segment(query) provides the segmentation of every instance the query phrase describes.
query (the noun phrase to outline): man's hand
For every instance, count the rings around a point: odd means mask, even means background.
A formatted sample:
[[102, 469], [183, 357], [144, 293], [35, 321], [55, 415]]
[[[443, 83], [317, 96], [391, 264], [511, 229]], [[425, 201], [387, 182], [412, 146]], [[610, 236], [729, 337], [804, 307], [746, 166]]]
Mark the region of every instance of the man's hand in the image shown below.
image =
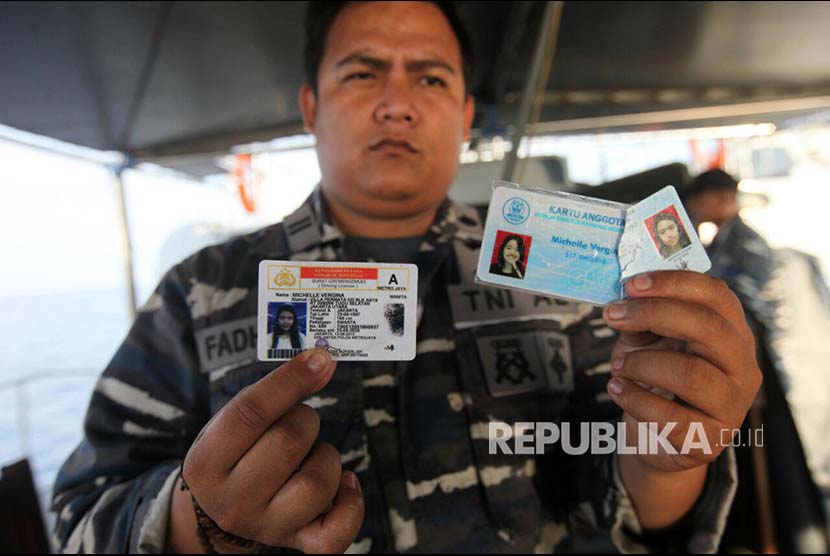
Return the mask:
[[[687, 480], [689, 500], [679, 500], [675, 517], [665, 511], [655, 524], [667, 525], [681, 516], [696, 499], [705, 478], [706, 464], [715, 459], [726, 447], [720, 442], [731, 440], [731, 431], [740, 427], [758, 391], [762, 377], [756, 361], [754, 339], [738, 299], [722, 281], [691, 271], [663, 271], [636, 276], [625, 285], [630, 300], [612, 303], [604, 309], [604, 317], [609, 326], [622, 332], [611, 356], [612, 377], [607, 390], [614, 401], [624, 410], [629, 446], [637, 441], [637, 422], [657, 423], [658, 432], [668, 423], [677, 423], [667, 438], [677, 453], [673, 454], [660, 448], [659, 453], [621, 457], [621, 470], [628, 489], [635, 484], [642, 488], [651, 478], [668, 485]], [[695, 449], [681, 454], [691, 423], [700, 423], [711, 451]], [[644, 526], [648, 526], [642, 515], [648, 510], [642, 502], [638, 511]], [[653, 501], [653, 497], [640, 495], [641, 501]], [[637, 507], [637, 493], [631, 493]], [[663, 491], [664, 498], [671, 493]]]
[[357, 535], [364, 516], [364, 503], [358, 480], [354, 473], [342, 471], [339, 453], [329, 444], [316, 442], [320, 424], [316, 411], [300, 402], [327, 384], [336, 365], [324, 349], [304, 352], [234, 397], [203, 429], [191, 447], [184, 461], [183, 474], [191, 492], [181, 492], [177, 485], [171, 507], [169, 545], [177, 552], [199, 550], [191, 493], [205, 512], [225, 531], [271, 546], [291, 548], [305, 552], [344, 552]]

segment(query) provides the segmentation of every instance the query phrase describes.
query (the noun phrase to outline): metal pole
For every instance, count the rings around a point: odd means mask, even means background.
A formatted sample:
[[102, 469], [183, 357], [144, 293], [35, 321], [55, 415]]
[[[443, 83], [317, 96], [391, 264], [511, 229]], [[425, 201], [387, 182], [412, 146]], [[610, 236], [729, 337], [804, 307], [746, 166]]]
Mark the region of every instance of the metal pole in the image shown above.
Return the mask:
[[738, 117], [779, 114], [790, 112], [825, 110], [830, 107], [830, 95], [822, 96], [764, 101], [754, 101], [742, 103], [707, 106], [691, 108], [661, 110], [604, 116], [588, 117], [537, 123], [528, 131], [528, 135], [539, 135], [572, 132], [588, 132], [598, 128], [633, 127], [657, 124], [678, 123], [726, 119], [734, 119]]
[[137, 312], [137, 306], [135, 282], [133, 262], [133, 255], [126, 196], [123, 174], [126, 164], [115, 167], [113, 171], [118, 199], [119, 211], [119, 217], [121, 228], [121, 234], [124, 253], [124, 269], [126, 277], [128, 290], [128, 304], [131, 320], [135, 319]]
[[[545, 10], [541, 21], [535, 50], [531, 66], [528, 73], [511, 140], [511, 149], [505, 160], [503, 175], [504, 180], [511, 181], [514, 177], [520, 141], [524, 137], [531, 110], [534, 104], [534, 99], [537, 95], [536, 91], [544, 71], [546, 55], [551, 46], [552, 39], [558, 30], [558, 16], [561, 12], [561, 1], [546, 2]], [[547, 83], [541, 83], [542, 88]]]
[[125, 257], [124, 261], [128, 292], [128, 302], [131, 319], [135, 319], [137, 312], [137, 305], [132, 246], [123, 172], [133, 161], [131, 154], [130, 142], [153, 75], [161, 50], [161, 46], [167, 30], [173, 5], [173, 1], [167, 1], [161, 5], [157, 21], [143, 65], [140, 72], [136, 89], [129, 108], [123, 130], [118, 143], [125, 156], [125, 162], [114, 169], [116, 188], [118, 196], [120, 220], [122, 232], [122, 240]]

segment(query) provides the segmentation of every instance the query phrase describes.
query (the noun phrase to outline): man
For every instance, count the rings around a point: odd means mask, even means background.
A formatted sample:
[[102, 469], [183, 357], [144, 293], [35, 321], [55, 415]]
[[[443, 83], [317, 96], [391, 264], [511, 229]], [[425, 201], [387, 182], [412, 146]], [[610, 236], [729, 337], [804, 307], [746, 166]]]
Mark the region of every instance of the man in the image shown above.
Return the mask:
[[[534, 298], [550, 308], [543, 318], [511, 311], [496, 325], [456, 326], [449, 302], [477, 297], [472, 275], [482, 233], [476, 213], [445, 200], [473, 119], [468, 48], [454, 15], [446, 6], [427, 2], [313, 3], [308, 22], [307, 79], [298, 96], [306, 127], [316, 136], [322, 181], [307, 203], [281, 224], [203, 251], [172, 269], [152, 296], [96, 388], [86, 421], [86, 439], [62, 469], [55, 495], [58, 540], [66, 550], [253, 550], [261, 544], [307, 551], [479, 552], [549, 550], [605, 530], [622, 549], [641, 550], [649, 546], [712, 551], [735, 485], [732, 453], [714, 444], [710, 452], [567, 456], [557, 449], [538, 456], [489, 453], [489, 422], [618, 420], [618, 405], [635, 443], [637, 422], [678, 423], [668, 440], [679, 446], [691, 422], [699, 422], [714, 441], [741, 421], [760, 383], [751, 340], [738, 303], [722, 283], [697, 273], [671, 272], [638, 277], [627, 287], [632, 299], [604, 309]], [[256, 361], [253, 350], [237, 349], [226, 337], [247, 333], [255, 318], [257, 265], [261, 259], [415, 261], [419, 266], [418, 355], [412, 363], [333, 363], [323, 350], [310, 350], [278, 368]], [[550, 364], [562, 378], [560, 385], [506, 390], [500, 374], [520, 368], [528, 376], [542, 376]], [[546, 357], [523, 347], [544, 341]], [[622, 333], [616, 342], [605, 323]]]
[[[763, 299], [761, 292], [771, 278], [775, 264], [773, 251], [762, 237], [740, 218], [737, 196], [738, 181], [721, 169], [712, 169], [697, 176], [683, 192], [683, 201], [690, 217], [696, 225], [704, 223], [713, 223], [718, 226], [718, 233], [707, 250], [713, 265], [710, 274], [724, 280], [745, 302], [758, 304]], [[757, 305], [760, 316], [764, 316], [769, 309]]]
[[[812, 257], [791, 249], [776, 251], [739, 216], [738, 180], [721, 169], [712, 169], [697, 176], [683, 192], [684, 204], [695, 224], [710, 222], [718, 226], [717, 234], [707, 250], [712, 263], [711, 275], [720, 278], [736, 293], [747, 315], [747, 321], [756, 338], [758, 358], [764, 377], [763, 391], [744, 426], [743, 437], [750, 435], [749, 429], [764, 430], [766, 445], [776, 449], [766, 451], [763, 446], [738, 446], [736, 452], [740, 483], [724, 535], [722, 549], [728, 551], [825, 553], [830, 548], [821, 493], [817, 484], [827, 475], [821, 471], [827, 460], [826, 425], [828, 415], [826, 400], [813, 398], [809, 393], [820, 390], [828, 381], [822, 350], [826, 351], [826, 285]], [[817, 346], [805, 354], [804, 342]]]

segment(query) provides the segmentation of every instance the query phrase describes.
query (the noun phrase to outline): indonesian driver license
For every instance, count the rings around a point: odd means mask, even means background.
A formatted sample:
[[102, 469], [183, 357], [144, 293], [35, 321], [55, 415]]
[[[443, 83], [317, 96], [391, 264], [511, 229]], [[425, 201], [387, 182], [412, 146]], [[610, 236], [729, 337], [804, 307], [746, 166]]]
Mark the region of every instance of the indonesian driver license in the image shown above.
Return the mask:
[[412, 264], [289, 261], [263, 260], [259, 266], [257, 334], [257, 354], [259, 361], [289, 360], [306, 349], [321, 348], [328, 350], [335, 360], [353, 361], [360, 360], [413, 360], [416, 347], [418, 267]]

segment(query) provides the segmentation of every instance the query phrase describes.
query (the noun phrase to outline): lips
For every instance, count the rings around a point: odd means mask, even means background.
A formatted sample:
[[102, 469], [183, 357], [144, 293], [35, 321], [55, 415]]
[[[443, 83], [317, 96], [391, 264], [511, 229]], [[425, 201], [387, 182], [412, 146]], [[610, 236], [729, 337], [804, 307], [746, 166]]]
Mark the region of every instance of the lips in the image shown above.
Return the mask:
[[404, 139], [400, 138], [384, 138], [370, 146], [370, 150], [378, 152], [383, 151], [396, 152], [401, 152], [415, 154], [419, 152], [411, 143]]

